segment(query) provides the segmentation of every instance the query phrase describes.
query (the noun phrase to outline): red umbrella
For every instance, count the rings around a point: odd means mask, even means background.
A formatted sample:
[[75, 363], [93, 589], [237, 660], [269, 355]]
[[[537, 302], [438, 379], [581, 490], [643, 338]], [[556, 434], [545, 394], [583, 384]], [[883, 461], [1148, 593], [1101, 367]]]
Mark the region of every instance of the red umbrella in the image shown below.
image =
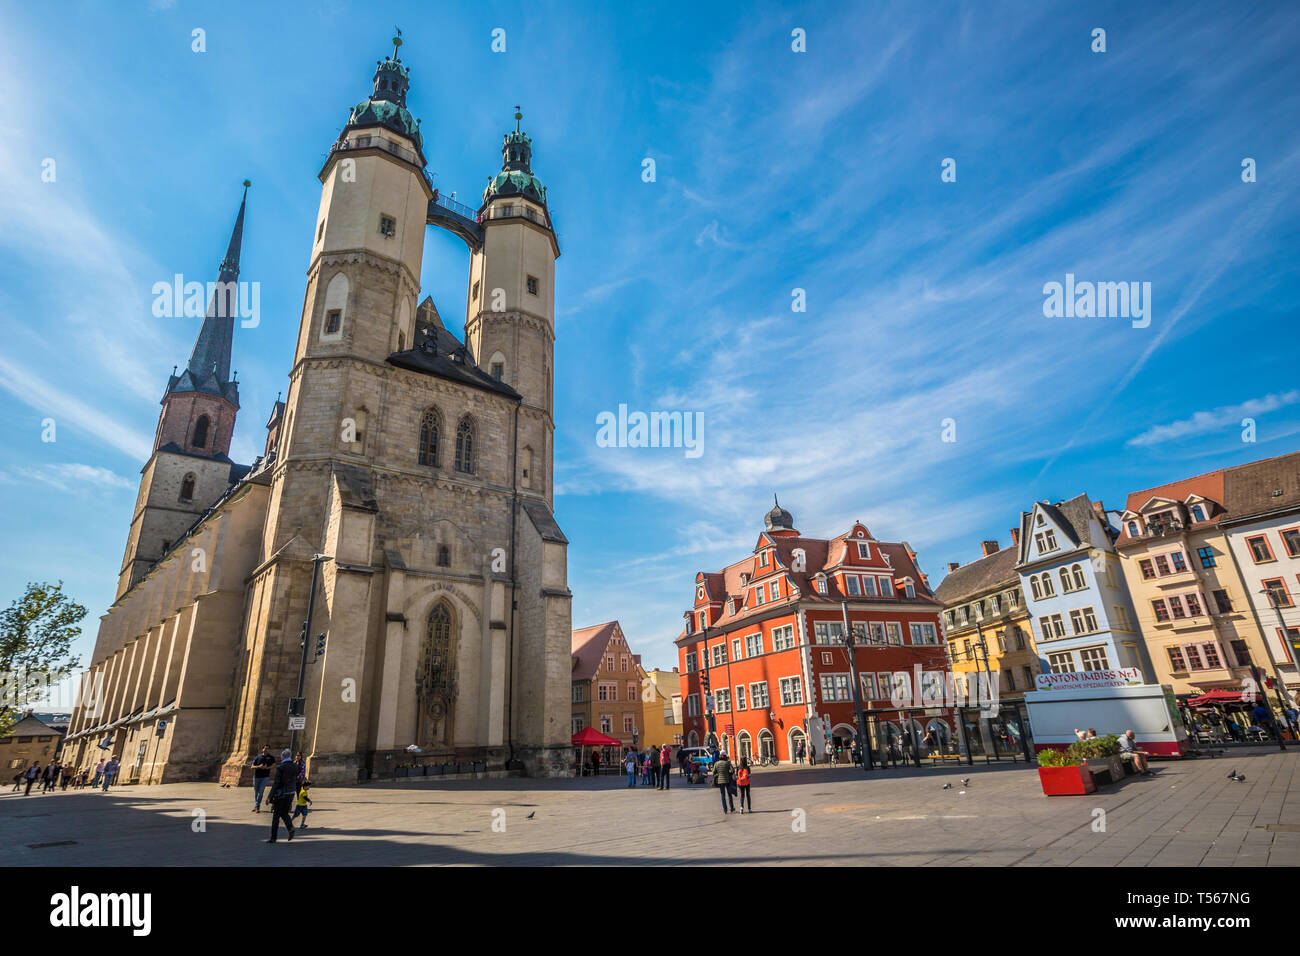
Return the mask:
[[573, 745], [582, 746], [622, 746], [622, 741], [604, 734], [591, 727], [587, 727], [575, 734], [571, 738]]

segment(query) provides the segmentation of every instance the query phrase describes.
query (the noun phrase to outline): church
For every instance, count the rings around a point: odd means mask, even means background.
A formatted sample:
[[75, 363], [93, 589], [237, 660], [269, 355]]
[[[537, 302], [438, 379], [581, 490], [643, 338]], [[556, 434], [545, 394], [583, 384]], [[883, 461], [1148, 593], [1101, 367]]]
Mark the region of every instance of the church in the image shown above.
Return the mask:
[[[152, 455], [144, 465], [113, 606], [104, 615], [65, 749], [80, 767], [116, 755], [124, 782], [247, 781], [249, 761], [264, 746], [302, 749], [315, 783], [340, 785], [389, 774], [399, 762], [473, 762], [545, 777], [570, 773], [569, 719], [571, 606], [565, 538], [553, 515], [553, 408], [554, 276], [559, 250], [544, 187], [532, 171], [532, 140], [516, 125], [504, 137], [501, 170], [491, 177], [476, 210], [439, 195], [430, 182], [419, 123], [406, 106], [411, 79], [396, 39], [392, 54], [378, 63], [370, 96], [354, 108], [324, 164], [302, 312], [286, 397], [269, 411], [264, 454], [245, 466], [228, 457], [240, 398], [230, 367], [237, 317], [213, 294], [187, 366], [167, 379]], [[449, 229], [470, 252], [463, 342], [445, 327], [434, 303], [418, 287], [426, 227]], [[219, 291], [238, 281], [248, 184], [217, 280]]]

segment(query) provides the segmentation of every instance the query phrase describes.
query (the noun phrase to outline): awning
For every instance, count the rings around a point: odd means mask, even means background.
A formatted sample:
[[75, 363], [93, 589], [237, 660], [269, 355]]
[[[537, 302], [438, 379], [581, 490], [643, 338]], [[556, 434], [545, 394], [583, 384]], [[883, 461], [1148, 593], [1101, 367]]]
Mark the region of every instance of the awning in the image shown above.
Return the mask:
[[623, 741], [608, 736], [596, 730], [592, 727], [587, 727], [571, 737], [572, 745], [577, 746], [623, 746]]
[[1214, 689], [1198, 697], [1193, 698], [1186, 703], [1190, 706], [1196, 707], [1230, 703], [1243, 704], [1251, 703], [1250, 695], [1239, 691], [1231, 691], [1219, 689]]

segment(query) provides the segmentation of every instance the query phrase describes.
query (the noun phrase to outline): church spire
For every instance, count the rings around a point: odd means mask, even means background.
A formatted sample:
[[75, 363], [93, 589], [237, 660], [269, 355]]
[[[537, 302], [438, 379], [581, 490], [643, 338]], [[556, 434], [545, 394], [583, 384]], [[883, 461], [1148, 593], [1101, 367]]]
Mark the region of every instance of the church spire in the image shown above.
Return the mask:
[[214, 292], [185, 372], [179, 377], [173, 376], [167, 391], [196, 390], [220, 394], [237, 403], [237, 391], [230, 373], [234, 321], [238, 310], [237, 282], [239, 273], [244, 221], [249, 180], [243, 180], [244, 192], [225, 256], [219, 268], [218, 286]]

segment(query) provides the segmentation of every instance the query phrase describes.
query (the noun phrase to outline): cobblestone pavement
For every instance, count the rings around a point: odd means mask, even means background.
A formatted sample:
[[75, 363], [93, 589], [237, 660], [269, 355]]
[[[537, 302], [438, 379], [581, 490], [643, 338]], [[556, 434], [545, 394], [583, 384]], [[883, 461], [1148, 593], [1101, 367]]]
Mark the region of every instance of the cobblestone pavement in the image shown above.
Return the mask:
[[[387, 781], [346, 788], [312, 790], [316, 809], [293, 843], [266, 844], [271, 815], [251, 813], [251, 788], [223, 789], [215, 784], [182, 784], [36, 795], [0, 793], [0, 842], [8, 865], [672, 865], [676, 864], [923, 865], [1275, 866], [1300, 864], [1300, 749], [1251, 748], [1210, 759], [1158, 762], [1154, 777], [1135, 777], [1087, 796], [1044, 798], [1035, 767], [1022, 764], [862, 771], [852, 768], [793, 768], [754, 772], [753, 815], [723, 815], [717, 791], [673, 777], [671, 790], [626, 789], [624, 776], [550, 781], [516, 779]], [[1247, 777], [1243, 783], [1226, 778], [1232, 769]]]

